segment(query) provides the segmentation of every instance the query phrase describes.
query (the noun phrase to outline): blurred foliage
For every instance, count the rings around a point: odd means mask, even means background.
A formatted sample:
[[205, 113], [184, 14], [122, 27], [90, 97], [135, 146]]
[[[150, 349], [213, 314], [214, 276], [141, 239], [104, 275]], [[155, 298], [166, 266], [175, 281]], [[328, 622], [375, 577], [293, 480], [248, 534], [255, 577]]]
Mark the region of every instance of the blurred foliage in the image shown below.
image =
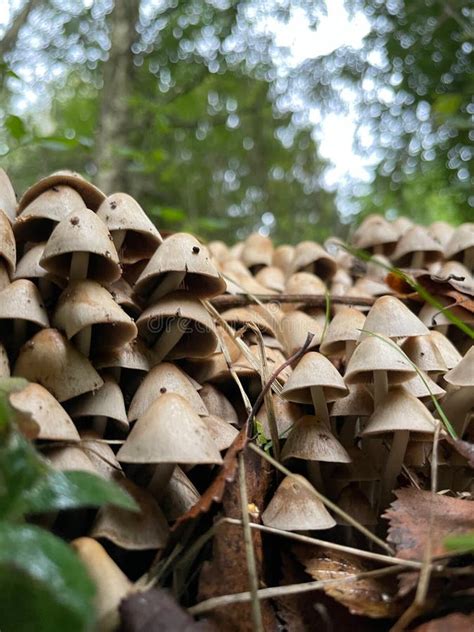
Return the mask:
[[[354, 183], [348, 208], [338, 202], [347, 224], [351, 211], [402, 213], [424, 223], [441, 218], [455, 223], [471, 218], [468, 165], [472, 83], [469, 55], [472, 50], [471, 14], [462, 2], [426, 0], [357, 0], [346, 4], [353, 17], [363, 13], [370, 26], [361, 48], [344, 48], [292, 65], [288, 50], [278, 46], [268, 22], [289, 23], [296, 11], [305, 12], [308, 28], [317, 27], [325, 11], [324, 1], [278, 0], [269, 3], [223, 0], [141, 0], [135, 41], [129, 54], [133, 57], [130, 93], [112, 98], [126, 98], [129, 110], [125, 141], [109, 138], [116, 156], [126, 160], [119, 187], [134, 194], [161, 229], [190, 230], [205, 237], [232, 241], [258, 228], [271, 233], [277, 241], [294, 241], [309, 237], [322, 239], [331, 233], [344, 235], [334, 192], [327, 189], [324, 176], [327, 165], [318, 155], [315, 126], [309, 112], [343, 111], [355, 105], [358, 124], [357, 149], [367, 156], [374, 172], [370, 184]], [[113, 5], [109, 0], [81, 1], [33, 0], [33, 7], [10, 50], [6, 51], [0, 100], [0, 152], [19, 192], [48, 171], [65, 166], [97, 176], [97, 130], [100, 125], [102, 84], [110, 43], [108, 36]], [[15, 17], [26, 3], [17, 1]]]

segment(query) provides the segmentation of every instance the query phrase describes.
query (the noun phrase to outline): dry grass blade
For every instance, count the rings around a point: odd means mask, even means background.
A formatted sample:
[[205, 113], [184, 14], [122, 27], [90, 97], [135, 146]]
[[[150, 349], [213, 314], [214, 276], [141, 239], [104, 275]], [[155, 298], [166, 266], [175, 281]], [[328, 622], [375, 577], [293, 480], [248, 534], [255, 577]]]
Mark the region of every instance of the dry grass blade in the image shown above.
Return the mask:
[[[215, 298], [210, 301], [215, 308], [224, 309], [245, 306], [253, 303], [262, 304], [276, 301], [280, 303], [290, 304], [293, 303], [302, 303], [307, 306], [316, 307], [325, 307], [327, 302], [326, 295], [306, 294], [263, 294], [251, 295], [244, 293], [235, 295], [222, 295]], [[359, 297], [331, 295], [331, 301], [333, 304], [354, 306], [370, 306], [375, 302], [375, 298], [371, 297]]]

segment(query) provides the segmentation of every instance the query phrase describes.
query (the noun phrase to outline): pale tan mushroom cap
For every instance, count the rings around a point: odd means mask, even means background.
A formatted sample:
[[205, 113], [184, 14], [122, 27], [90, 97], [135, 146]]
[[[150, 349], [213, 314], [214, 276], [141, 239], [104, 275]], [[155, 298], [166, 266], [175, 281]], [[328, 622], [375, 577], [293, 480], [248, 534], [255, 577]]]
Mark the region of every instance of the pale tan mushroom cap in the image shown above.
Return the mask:
[[43, 386], [60, 402], [67, 400], [87, 392], [96, 390], [103, 384], [103, 380], [86, 357], [81, 354], [55, 329], [43, 329], [27, 342], [21, 349], [15, 365], [14, 375], [24, 377], [30, 381], [39, 383]]
[[137, 321], [138, 329], [141, 335], [148, 336], [152, 335], [159, 336], [165, 331], [169, 320], [180, 319], [183, 330], [183, 336], [167, 357], [172, 358], [187, 358], [206, 357], [215, 351], [217, 344], [217, 338], [213, 321], [209, 314], [200, 301], [184, 291], [177, 291], [167, 295], [145, 310]]
[[209, 414], [217, 416], [224, 420], [228, 423], [236, 425], [238, 424], [238, 416], [234, 407], [227, 397], [212, 384], [207, 383], [203, 385], [199, 393], [200, 397], [206, 407]]
[[[375, 301], [367, 315], [364, 326], [364, 331], [381, 334], [389, 338], [408, 337], [422, 335], [426, 335], [430, 332], [420, 319], [414, 314], [397, 298], [390, 296], [382, 296]], [[363, 331], [360, 335], [360, 341], [370, 334]]]
[[305, 415], [299, 419], [291, 429], [281, 454], [282, 460], [286, 460], [290, 458], [337, 463], [347, 463], [351, 461], [350, 457], [345, 449], [334, 436], [324, 422], [320, 421], [315, 417], [311, 415]]
[[12, 223], [15, 219], [17, 205], [15, 192], [8, 176], [4, 170], [0, 168], [0, 210], [2, 210]]
[[429, 335], [430, 339], [434, 342], [442, 357], [443, 361], [448, 369], [454, 368], [462, 358], [462, 356], [450, 340], [442, 333], [436, 330], [432, 330]]
[[435, 239], [430, 236], [428, 232], [424, 227], [416, 225], [410, 228], [399, 240], [394, 251], [391, 256], [392, 260], [401, 263], [408, 263], [407, 256], [417, 252], [421, 252], [425, 253], [425, 262], [432, 262], [441, 259], [443, 254], [443, 248]]
[[111, 236], [102, 220], [91, 210], [84, 208], [83, 210], [74, 212], [65, 217], [54, 229], [45, 247], [41, 263], [48, 271], [64, 278], [68, 277], [73, 253], [80, 252], [89, 253], [89, 263], [87, 277], [102, 283], [111, 283], [120, 277], [121, 271], [118, 255]]
[[160, 505], [166, 517], [170, 522], [175, 520], [186, 512], [199, 501], [200, 495], [193, 484], [179, 466], [175, 466], [172, 476], [167, 486], [163, 496], [160, 500]]
[[299, 475], [288, 476], [282, 481], [262, 515], [262, 522], [267, 526], [288, 531], [322, 530], [334, 527], [336, 523], [321, 501], [309, 491], [304, 483], [305, 479]]
[[397, 242], [399, 234], [397, 228], [391, 224], [381, 216], [371, 215], [364, 220], [355, 232], [353, 238], [353, 244], [359, 248], [372, 248], [379, 245], [393, 244]]
[[344, 307], [338, 312], [330, 322], [320, 349], [323, 354], [328, 355], [337, 355], [345, 353], [345, 343], [348, 341], [357, 341], [360, 336], [360, 330], [364, 328], [366, 316], [358, 310], [352, 307]]
[[387, 339], [385, 340], [375, 336], [371, 336], [364, 339], [356, 348], [348, 363], [344, 379], [347, 384], [362, 383], [371, 383], [373, 380], [373, 371], [386, 371], [389, 383], [394, 384], [398, 384], [408, 380], [415, 375], [416, 371], [410, 363], [404, 356], [402, 351], [394, 348], [395, 343]]
[[233, 426], [219, 417], [213, 415], [209, 415], [202, 418], [211, 436], [215, 443], [218, 450], [221, 451], [226, 450], [232, 443], [238, 434], [238, 430]]
[[337, 399], [333, 404], [330, 410], [330, 416], [334, 417], [339, 416], [343, 417], [348, 416], [369, 416], [373, 411], [373, 400], [368, 391], [362, 384], [349, 384], [349, 394], [345, 397]]
[[196, 413], [200, 415], [208, 415], [209, 413], [199, 394], [191, 383], [189, 377], [177, 366], [168, 362], [162, 362], [154, 367], [146, 376], [136, 392], [133, 398], [128, 411], [128, 417], [129, 421], [134, 421], [143, 415], [153, 402], [166, 393], [174, 393], [181, 396], [186, 400]]
[[282, 270], [275, 266], [266, 266], [257, 272], [255, 276], [255, 280], [263, 286], [271, 290], [278, 292], [283, 292], [285, 285], [285, 276]]
[[237, 330], [244, 327], [250, 323], [256, 326], [260, 330], [262, 334], [267, 334], [271, 336], [275, 336], [275, 332], [271, 324], [269, 317], [265, 314], [264, 310], [244, 307], [236, 307], [223, 311], [220, 316], [235, 329]]
[[39, 433], [38, 438], [45, 440], [78, 442], [80, 438], [77, 430], [68, 414], [55, 398], [44, 387], [39, 384], [33, 383], [29, 383], [23, 390], [11, 393], [9, 399], [11, 405], [17, 414], [31, 416], [39, 427]]
[[96, 391], [84, 394], [73, 402], [69, 408], [70, 414], [73, 419], [91, 416], [102, 416], [112, 420], [123, 430], [127, 430], [129, 426], [122, 391], [114, 379], [106, 374], [103, 378], [104, 384]]
[[301, 348], [305, 342], [309, 333], [314, 334], [308, 349], [314, 349], [320, 344], [323, 328], [317, 320], [304, 312], [298, 310], [294, 310], [286, 315], [281, 321], [280, 326], [280, 333], [279, 337], [284, 347], [287, 356], [291, 355]]
[[311, 386], [319, 386], [323, 387], [325, 396], [327, 401], [333, 401], [348, 394], [348, 389], [343, 379], [337, 370], [331, 362], [321, 354], [316, 352], [307, 352], [297, 364], [285, 385], [281, 393], [283, 398], [299, 403], [312, 403], [310, 390]]
[[167, 273], [174, 272], [185, 273], [184, 284], [187, 290], [195, 296], [201, 298], [209, 298], [225, 292], [226, 286], [225, 282], [214, 265], [207, 248], [191, 235], [186, 233], [175, 233], [169, 237], [158, 247], [137, 281], [134, 289], [141, 294], [147, 294]]
[[286, 282], [285, 288], [285, 292], [289, 294], [308, 294], [315, 295], [324, 294], [326, 290], [326, 285], [319, 277], [313, 274], [305, 272], [297, 272], [289, 276]]
[[409, 380], [403, 383], [403, 388], [416, 397], [425, 400], [430, 400], [432, 395], [438, 399], [445, 394], [445, 390], [430, 378], [428, 374], [421, 370], [421, 376], [417, 373]]
[[89, 429], [80, 432], [81, 443], [80, 448], [88, 458], [96, 469], [97, 473], [103, 478], [116, 482], [119, 478], [124, 476], [122, 468], [116, 457], [114, 452], [109, 444], [102, 441], [102, 436], [94, 430]]
[[96, 468], [80, 444], [72, 444], [45, 450], [45, 456], [53, 468], [59, 471], [83, 471], [103, 477], [101, 471]]
[[87, 207], [96, 211], [106, 196], [96, 187], [77, 173], [66, 170], [61, 170], [41, 179], [29, 188], [22, 196], [19, 203], [19, 212], [23, 211], [34, 199], [50, 188], [63, 185], [73, 188], [80, 194]]
[[116, 281], [108, 286], [107, 288], [116, 303], [122, 307], [128, 314], [135, 318], [141, 314], [142, 308], [141, 302], [136, 295], [135, 295], [131, 286], [122, 276]]
[[290, 267], [294, 256], [295, 248], [290, 245], [285, 244], [279, 246], [273, 251], [272, 260], [272, 265], [276, 266], [282, 270], [285, 275], [289, 274]]
[[428, 410], [417, 398], [410, 394], [402, 387], [398, 387], [390, 390], [387, 396], [382, 403], [374, 412], [361, 434], [362, 436], [377, 435], [396, 432], [400, 430], [421, 433], [426, 433], [433, 434], [437, 423]]
[[1, 209], [0, 211], [0, 255], [4, 260], [7, 266], [8, 271], [11, 277], [15, 271], [16, 261], [16, 244], [13, 230], [8, 217]]
[[40, 294], [36, 286], [30, 280], [20, 279], [13, 282], [0, 292], [0, 319], [25, 320], [44, 328], [49, 327], [49, 321], [47, 313]]
[[120, 347], [134, 339], [137, 334], [137, 328], [131, 317], [115, 302], [111, 294], [97, 282], [89, 280], [71, 281], [58, 300], [53, 317], [54, 326], [64, 331], [69, 339], [73, 337], [87, 327], [94, 327], [93, 334], [93, 349], [96, 350]]
[[151, 361], [151, 354], [142, 341], [135, 339], [119, 348], [100, 352], [94, 362], [97, 369], [114, 368], [121, 368], [144, 372], [148, 372], [152, 366]]
[[311, 271], [320, 278], [326, 280], [330, 280], [336, 272], [337, 268], [337, 264], [333, 257], [318, 243], [311, 241], [302, 241], [296, 246], [293, 259], [290, 268], [291, 272], [296, 272], [301, 271], [311, 266]]
[[240, 257], [245, 266], [250, 269], [255, 266], [267, 266], [271, 265], [273, 252], [273, 244], [270, 238], [257, 233], [253, 233], [247, 237], [244, 243]]
[[152, 404], [134, 425], [125, 443], [119, 451], [117, 457], [121, 462], [138, 463], [183, 463], [192, 464], [201, 463], [220, 464], [222, 460], [218, 450], [204, 422], [184, 399], [178, 395], [171, 393], [166, 393]]
[[445, 257], [449, 259], [457, 256], [469, 248], [474, 247], [474, 223], [464, 223], [457, 228], [453, 234], [446, 247]]
[[445, 381], [452, 385], [460, 387], [474, 386], [474, 346], [471, 346], [462, 359], [456, 366], [444, 375]]
[[224, 262], [229, 256], [229, 249], [226, 243], [221, 240], [211, 240], [207, 245], [208, 250], [215, 262], [220, 263]]
[[449, 241], [454, 233], [455, 229], [452, 225], [444, 221], [434, 221], [428, 228], [428, 234], [436, 241], [445, 249]]
[[46, 243], [35, 244], [35, 245], [25, 252], [17, 264], [15, 272], [12, 277], [12, 281], [23, 278], [28, 279], [38, 279], [45, 278], [50, 281], [61, 287], [65, 286], [65, 281], [47, 272], [40, 264], [40, 262]]
[[112, 542], [119, 547], [128, 550], [136, 550], [161, 549], [165, 547], [169, 534], [168, 524], [158, 504], [150, 492], [136, 485], [131, 481], [125, 478], [121, 478], [117, 482], [135, 501], [139, 508], [138, 512], [128, 510], [112, 505], [105, 505], [99, 510], [90, 535], [95, 538], [104, 538]]
[[415, 336], [407, 339], [402, 346], [403, 350], [413, 363], [420, 369], [427, 372], [445, 372], [447, 367], [437, 346], [430, 333], [428, 336]]

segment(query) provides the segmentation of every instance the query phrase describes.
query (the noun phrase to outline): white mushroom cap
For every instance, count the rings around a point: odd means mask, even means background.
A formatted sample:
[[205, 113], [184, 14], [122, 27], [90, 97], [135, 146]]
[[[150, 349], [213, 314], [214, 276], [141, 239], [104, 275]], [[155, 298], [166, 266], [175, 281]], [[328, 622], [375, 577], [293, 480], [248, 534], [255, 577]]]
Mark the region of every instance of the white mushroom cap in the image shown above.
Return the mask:
[[[381, 334], [389, 338], [401, 338], [422, 335], [427, 335], [429, 332], [427, 328], [419, 318], [414, 314], [397, 298], [390, 296], [382, 296], [376, 300], [367, 315], [363, 329], [369, 332]], [[370, 335], [363, 331], [360, 335], [360, 341]]]
[[462, 387], [474, 386], [474, 346], [472, 346], [466, 353], [460, 362], [452, 369], [444, 375], [445, 381], [452, 385]]
[[68, 186], [75, 189], [82, 197], [87, 207], [95, 211], [100, 205], [106, 196], [96, 187], [79, 174], [68, 170], [61, 170], [41, 179], [29, 188], [22, 196], [19, 203], [19, 212], [23, 211], [34, 199], [50, 188], [62, 185]]
[[345, 449], [334, 436], [326, 425], [315, 417], [310, 415], [305, 415], [298, 420], [292, 427], [282, 451], [282, 460], [293, 458], [316, 461], [321, 461], [335, 463], [346, 463], [351, 461], [350, 457]]
[[310, 386], [319, 386], [323, 387], [326, 401], [332, 401], [349, 393], [342, 377], [332, 363], [325, 357], [321, 354], [316, 352], [308, 352], [302, 358], [297, 365], [288, 379], [281, 393], [282, 397], [291, 401], [302, 403], [312, 403]]
[[[301, 241], [295, 248], [294, 256], [290, 268], [291, 272], [306, 271], [310, 271], [322, 279], [329, 280], [333, 277], [337, 269], [337, 264], [333, 257], [318, 243], [311, 241]], [[310, 266], [311, 270], [307, 270]]]
[[47, 313], [40, 294], [37, 288], [31, 281], [24, 279], [20, 279], [13, 282], [0, 292], [0, 319], [23, 320], [31, 322], [40, 327], [45, 328], [49, 327], [49, 321]]
[[389, 383], [396, 384], [406, 381], [415, 375], [416, 370], [404, 356], [402, 352], [393, 347], [394, 342], [382, 339], [376, 336], [371, 336], [364, 339], [356, 348], [348, 363], [344, 379], [347, 384], [360, 383], [371, 383], [373, 380], [373, 371], [386, 371]]
[[348, 341], [357, 341], [360, 336], [360, 330], [364, 328], [366, 316], [358, 310], [352, 307], [345, 307], [340, 309], [328, 325], [326, 333], [320, 349], [322, 354], [329, 355], [339, 355], [345, 353], [345, 343]]

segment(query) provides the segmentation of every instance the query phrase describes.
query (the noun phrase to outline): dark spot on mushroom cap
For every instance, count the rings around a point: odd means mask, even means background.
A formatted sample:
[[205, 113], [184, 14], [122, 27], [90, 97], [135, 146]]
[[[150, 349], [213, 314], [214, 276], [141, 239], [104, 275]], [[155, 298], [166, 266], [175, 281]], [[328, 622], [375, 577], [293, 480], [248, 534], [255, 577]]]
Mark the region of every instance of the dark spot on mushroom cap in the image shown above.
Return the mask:
[[54, 187], [51, 187], [51, 190], [55, 192], [59, 192], [59, 190], [56, 186], [52, 186]]
[[113, 209], [114, 209], [118, 206], [117, 205], [116, 201], [111, 201], [110, 203], [110, 207]]
[[75, 216], [70, 219], [70, 223], [73, 225], [79, 225], [79, 218], [76, 216]]
[[168, 392], [167, 391], [166, 387], [161, 387], [160, 389], [160, 393], [164, 394], [164, 393]]
[[198, 254], [200, 252], [200, 248], [197, 246], [193, 246], [192, 250], [193, 254]]

